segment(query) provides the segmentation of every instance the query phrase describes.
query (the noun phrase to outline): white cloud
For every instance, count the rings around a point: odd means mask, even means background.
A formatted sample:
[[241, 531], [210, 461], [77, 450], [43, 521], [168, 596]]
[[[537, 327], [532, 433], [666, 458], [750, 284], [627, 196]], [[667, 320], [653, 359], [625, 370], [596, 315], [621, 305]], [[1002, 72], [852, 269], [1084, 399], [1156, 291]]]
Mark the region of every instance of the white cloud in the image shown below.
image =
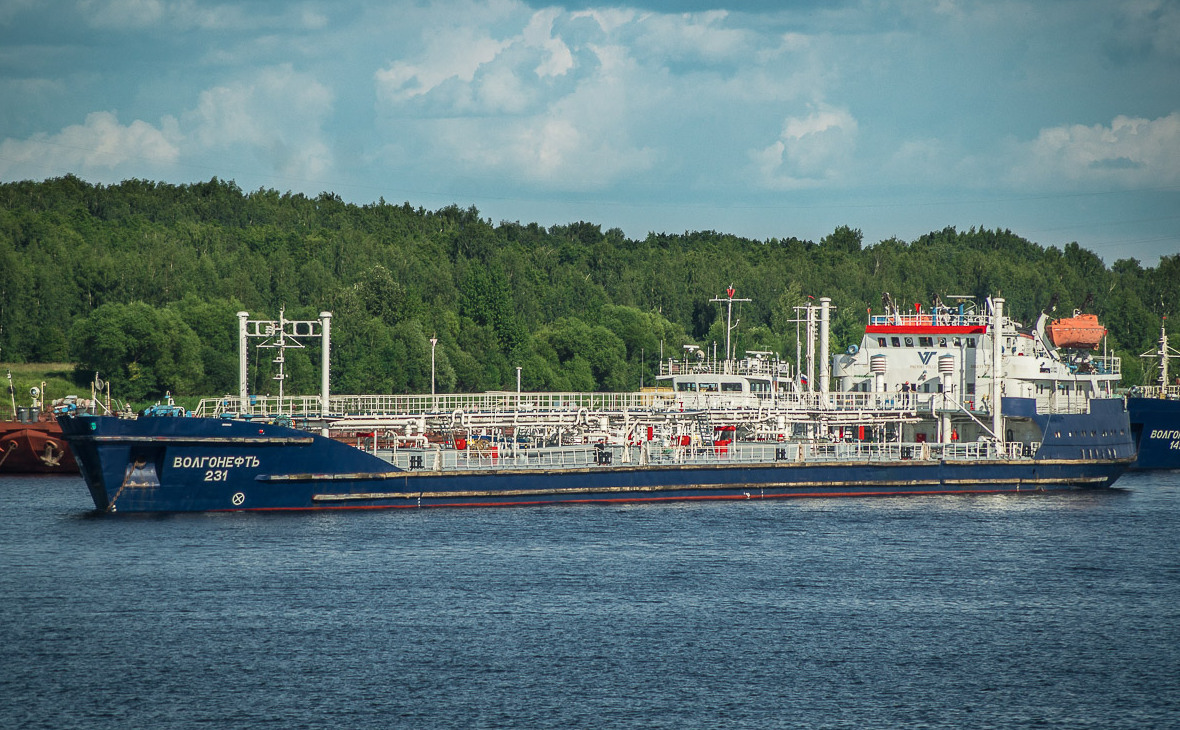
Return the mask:
[[71, 125], [52, 135], [40, 134], [22, 140], [9, 138], [0, 143], [0, 179], [53, 177], [70, 172], [93, 175], [105, 180], [147, 176], [201, 161], [207, 152], [222, 153], [235, 161], [217, 174], [232, 177], [246, 159], [260, 160], [269, 172], [301, 180], [321, 179], [332, 171], [335, 159], [321, 129], [333, 110], [333, 92], [310, 76], [284, 65], [261, 70], [254, 77], [207, 89], [199, 94], [195, 107], [177, 119], [168, 115], [157, 126], [139, 119], [122, 126], [113, 111], [91, 112], [82, 125]]
[[594, 48], [600, 60], [602, 72], [582, 80], [573, 92], [561, 97], [537, 114], [512, 118], [460, 118], [430, 122], [435, 150], [441, 157], [456, 161], [465, 168], [507, 178], [515, 183], [542, 184], [568, 190], [589, 190], [602, 188], [625, 177], [651, 168], [659, 155], [651, 147], [634, 143], [629, 125], [636, 114], [630, 107], [647, 101], [633, 101], [625, 82], [630, 62], [620, 48]]
[[[380, 109], [403, 151], [412, 146], [420, 156], [436, 159], [441, 170], [462, 168], [462, 176], [505, 176], [518, 181], [570, 189], [600, 188], [654, 168], [659, 159], [687, 172], [702, 158], [719, 159], [721, 146], [736, 144], [722, 128], [734, 122], [728, 111], [743, 103], [766, 108], [800, 96], [817, 68], [805, 43], [796, 37], [729, 27], [727, 12], [669, 15], [613, 9], [568, 13], [556, 7], [533, 11], [517, 4], [515, 13], [499, 13], [494, 24], [481, 16], [422, 35], [423, 49], [391, 62], [375, 74]], [[691, 184], [715, 186], [721, 178], [733, 180], [738, 172], [713, 168], [692, 172]], [[411, 128], [420, 138], [411, 144], [404, 137]]]
[[450, 116], [480, 114], [519, 114], [531, 109], [555, 79], [559, 79], [576, 67], [571, 47], [554, 30], [554, 21], [565, 16], [560, 8], [548, 8], [526, 14], [524, 6], [514, 5], [515, 13], [510, 13], [509, 32], [495, 35], [505, 8], [496, 6], [474, 17], [464, 17], [453, 23], [432, 26], [422, 34], [423, 49], [418, 53], [392, 61], [374, 74], [381, 109], [397, 114]]
[[901, 142], [893, 153], [885, 157], [883, 174], [887, 170], [888, 177], [894, 184], [919, 185], [941, 184], [948, 185], [962, 184], [964, 180], [981, 177], [977, 175], [963, 175], [961, 168], [964, 163], [962, 150], [951, 148], [945, 141], [938, 139], [915, 139]]
[[265, 5], [260, 13], [240, 3], [213, 4], [202, 0], [79, 0], [78, 8], [86, 22], [93, 28], [118, 31], [153, 28], [159, 26], [182, 30], [198, 29], [207, 31], [228, 30], [237, 32], [261, 28], [322, 29], [328, 22], [327, 17], [314, 9], [301, 4], [278, 3], [276, 12], [267, 12]]
[[1090, 183], [1135, 186], [1173, 185], [1180, 181], [1180, 112], [1174, 112], [1167, 116], [1152, 120], [1122, 116], [1116, 117], [1109, 126], [1098, 125], [1090, 126], [1078, 125], [1054, 127], [1042, 130], [1036, 140], [1014, 146], [1011, 179], [1018, 185], [1066, 184], [1071, 187]]
[[125, 166], [159, 168], [176, 161], [180, 154], [180, 136], [175, 118], [165, 117], [158, 127], [137, 119], [128, 125], [120, 124], [114, 112], [103, 111], [88, 114], [83, 125], [71, 125], [52, 135], [39, 134], [24, 140], [7, 139], [0, 143], [0, 179], [30, 178], [35, 179], [58, 176], [69, 172], [90, 173], [102, 176]]
[[79, 8], [86, 17], [92, 26], [99, 28], [117, 29], [144, 28], [155, 25], [165, 17], [166, 5], [162, 0], [82, 0], [79, 4]]
[[591, 190], [603, 188], [623, 177], [650, 169], [657, 157], [654, 150], [634, 146], [625, 138], [599, 126], [582, 124], [559, 110], [549, 116], [532, 119], [525, 123], [492, 130], [477, 127], [466, 120], [457, 121], [441, 141], [450, 144], [457, 159], [476, 164], [485, 171], [502, 173], [515, 183], [547, 184], [565, 190]]
[[194, 151], [244, 149], [266, 162], [275, 173], [301, 178], [323, 176], [333, 167], [332, 153], [323, 139], [322, 125], [332, 112], [333, 96], [332, 91], [309, 75], [296, 72], [287, 64], [262, 70], [255, 77], [212, 88], [201, 93], [197, 107], [182, 118]]
[[299, 9], [296, 10], [300, 26], [309, 30], [318, 30], [325, 29], [329, 23], [329, 18], [325, 15], [310, 7]]
[[842, 180], [846, 177], [856, 142], [858, 127], [857, 121], [848, 110], [824, 105], [817, 105], [806, 116], [785, 118], [779, 138], [769, 146], [751, 153], [764, 184], [771, 189], [788, 189], [815, 186]]
[[1180, 8], [1176, 3], [1165, 0], [1132, 0], [1113, 4], [1111, 8], [1115, 16], [1113, 36], [1121, 50], [1135, 52], [1147, 50], [1173, 59], [1180, 55]]
[[521, 36], [522, 43], [528, 46], [543, 49], [546, 55], [533, 70], [539, 78], [561, 76], [574, 67], [574, 61], [570, 49], [561, 38], [553, 36], [553, 23], [561, 11], [556, 8], [550, 8], [534, 14]]
[[634, 45], [635, 52], [668, 60], [696, 59], [708, 62], [745, 60], [753, 48], [761, 45], [756, 35], [745, 30], [725, 27], [723, 22], [730, 16], [726, 11], [716, 10], [698, 14], [678, 15], [652, 15], [644, 17], [638, 25], [642, 37]]
[[431, 33], [426, 50], [420, 59], [414, 63], [398, 61], [376, 73], [379, 98], [397, 104], [427, 94], [445, 82], [452, 79], [469, 83], [474, 79], [477, 69], [494, 59], [507, 44], [490, 38], [481, 30], [474, 28], [449, 28]]
[[637, 13], [633, 9], [619, 7], [613, 8], [597, 8], [573, 13], [571, 19], [588, 18], [593, 20], [601, 30], [607, 33], [612, 33], [617, 29], [631, 23], [636, 17]]

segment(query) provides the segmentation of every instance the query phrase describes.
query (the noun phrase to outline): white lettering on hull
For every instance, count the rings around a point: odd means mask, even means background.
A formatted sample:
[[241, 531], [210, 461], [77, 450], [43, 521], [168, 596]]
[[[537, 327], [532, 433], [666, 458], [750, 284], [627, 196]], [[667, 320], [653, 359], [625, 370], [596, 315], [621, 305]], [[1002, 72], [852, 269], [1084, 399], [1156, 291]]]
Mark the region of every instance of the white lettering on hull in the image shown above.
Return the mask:
[[244, 466], [256, 468], [261, 464], [257, 456], [217, 456], [185, 457], [177, 456], [173, 458], [172, 468], [215, 469], [225, 469]]

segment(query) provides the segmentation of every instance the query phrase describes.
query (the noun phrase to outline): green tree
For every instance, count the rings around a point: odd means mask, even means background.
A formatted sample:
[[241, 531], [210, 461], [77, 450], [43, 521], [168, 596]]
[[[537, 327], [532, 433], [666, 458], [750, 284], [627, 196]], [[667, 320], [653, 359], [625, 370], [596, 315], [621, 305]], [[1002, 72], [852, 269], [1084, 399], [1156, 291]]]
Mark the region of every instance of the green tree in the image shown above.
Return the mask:
[[836, 228], [832, 233], [822, 239], [820, 244], [823, 248], [844, 251], [850, 253], [860, 253], [864, 236], [860, 229], [853, 229], [848, 226], [844, 225]]
[[127, 304], [104, 304], [74, 325], [70, 337], [76, 362], [76, 377], [83, 383], [98, 372], [110, 382], [113, 392], [130, 401], [162, 397], [167, 390], [176, 393], [192, 393], [204, 374], [200, 356], [201, 345], [197, 336], [175, 311], [168, 309], [157, 309], [141, 302]]
[[[515, 388], [516, 366], [524, 367], [524, 384], [560, 383], [564, 387], [631, 388], [650, 382], [660, 341], [667, 357], [691, 336], [703, 347], [725, 340], [717, 306], [708, 302], [731, 284], [752, 301], [742, 306], [736, 347], [794, 352], [793, 307], [810, 295], [834, 300], [833, 349], [842, 349], [862, 335], [866, 307], [878, 311], [882, 291], [904, 306], [931, 302], [934, 295], [1005, 296], [1011, 317], [1030, 325], [1055, 296], [1062, 315], [1094, 295], [1090, 307], [1111, 330], [1110, 342], [1130, 379], [1138, 354], [1153, 347], [1162, 316], [1180, 312], [1180, 255], [1166, 256], [1155, 267], [1124, 259], [1111, 266], [1077, 244], [1043, 247], [1006, 229], [945, 227], [908, 242], [895, 238], [868, 244], [859, 230], [841, 225], [817, 243], [788, 236], [756, 241], [717, 231], [651, 234], [637, 241], [588, 221], [552, 226], [483, 220], [476, 209], [451, 206], [435, 211], [380, 202], [357, 206], [328, 191], [314, 197], [263, 189], [244, 194], [235, 182], [216, 179], [182, 186], [134, 179], [114, 185], [92, 184], [70, 175], [41, 182], [0, 183], [0, 350], [7, 361], [56, 360], [79, 350], [73, 330], [104, 306], [141, 303], [157, 311], [174, 310], [201, 341], [202, 374], [190, 387], [219, 393], [236, 380], [233, 307], [273, 318], [284, 305], [293, 317], [310, 320], [322, 309], [334, 312], [334, 390], [398, 392], [429, 389], [429, 337], [438, 333], [438, 380], [460, 390]], [[290, 353], [287, 389], [313, 388], [318, 370], [314, 346]], [[597, 342], [625, 348], [610, 377], [602, 370], [604, 357], [581, 344]], [[158, 367], [133, 358], [123, 368], [148, 392]], [[253, 391], [270, 386], [271, 364], [254, 356]], [[609, 331], [585, 336], [573, 320]]]
[[546, 361], [558, 390], [589, 391], [622, 391], [627, 385], [626, 347], [620, 338], [602, 325], [590, 325], [576, 318], [563, 318], [551, 325], [542, 328], [533, 339], [533, 351]]

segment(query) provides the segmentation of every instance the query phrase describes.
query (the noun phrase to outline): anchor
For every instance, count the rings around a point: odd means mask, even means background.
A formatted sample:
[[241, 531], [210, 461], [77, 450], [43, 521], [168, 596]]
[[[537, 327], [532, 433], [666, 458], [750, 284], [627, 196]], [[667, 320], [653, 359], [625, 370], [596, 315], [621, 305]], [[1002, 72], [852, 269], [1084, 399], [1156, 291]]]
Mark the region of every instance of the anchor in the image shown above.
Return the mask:
[[60, 449], [54, 441], [47, 441], [43, 453], [37, 456], [47, 467], [55, 467], [59, 466], [64, 451]]
[[0, 456], [0, 467], [7, 459], [18, 447], [18, 443], [15, 441], [9, 441], [4, 451], [2, 456]]

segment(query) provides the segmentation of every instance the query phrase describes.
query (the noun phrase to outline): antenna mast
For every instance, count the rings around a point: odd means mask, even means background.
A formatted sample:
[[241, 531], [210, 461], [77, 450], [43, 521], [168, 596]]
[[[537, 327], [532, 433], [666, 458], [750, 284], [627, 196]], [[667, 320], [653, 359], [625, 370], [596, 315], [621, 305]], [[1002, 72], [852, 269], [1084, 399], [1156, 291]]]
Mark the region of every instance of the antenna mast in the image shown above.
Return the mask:
[[726, 298], [716, 297], [709, 302], [726, 303], [727, 319], [726, 342], [726, 360], [727, 362], [733, 359], [733, 352], [731, 346], [731, 331], [736, 328], [737, 324], [732, 321], [732, 306], [734, 302], [749, 302], [753, 300], [746, 298], [734, 298], [735, 289], [732, 284], [726, 290]]
[[280, 312], [280, 320], [248, 320], [249, 312], [242, 311], [237, 313], [239, 320], [239, 383], [240, 413], [250, 414], [247, 378], [248, 337], [267, 338], [259, 347], [279, 349], [274, 361], [279, 364], [279, 372], [274, 378], [279, 384], [278, 414], [282, 415], [285, 374], [285, 350], [289, 348], [304, 348], [298, 339], [308, 337], [322, 337], [321, 417], [329, 414], [329, 365], [331, 312], [320, 312], [320, 319], [300, 321], [285, 320], [285, 306]]

